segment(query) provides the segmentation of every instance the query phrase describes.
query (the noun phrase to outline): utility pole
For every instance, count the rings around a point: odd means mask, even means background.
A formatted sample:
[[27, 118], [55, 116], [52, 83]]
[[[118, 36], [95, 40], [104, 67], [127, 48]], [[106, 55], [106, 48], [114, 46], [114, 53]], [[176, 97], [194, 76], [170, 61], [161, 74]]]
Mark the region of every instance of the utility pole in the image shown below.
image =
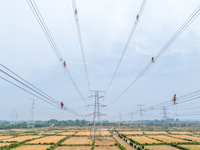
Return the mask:
[[30, 99], [33, 101], [32, 104], [32, 105], [30, 113], [29, 120], [27, 124], [27, 128], [34, 128], [34, 114], [35, 104], [35, 100], [34, 99]]
[[144, 109], [145, 105], [137, 105], [139, 106], [140, 118], [140, 127], [143, 127], [144, 125], [144, 116], [145, 116], [143, 112], [144, 111], [146, 111]]
[[87, 115], [88, 116], [93, 115], [93, 126], [90, 132], [90, 138], [91, 136], [94, 140], [95, 135], [97, 130], [99, 130], [100, 134], [100, 137], [103, 136], [105, 140], [105, 138], [104, 131], [102, 126], [101, 117], [102, 116], [107, 116], [104, 114], [100, 113], [100, 107], [106, 107], [106, 105], [102, 105], [99, 101], [101, 97], [102, 98], [105, 96], [99, 96], [99, 93], [104, 91], [90, 91], [92, 92], [96, 95], [92, 95], [92, 97], [95, 97], [95, 100], [94, 105], [88, 105], [85, 107], [94, 106], [94, 113]]

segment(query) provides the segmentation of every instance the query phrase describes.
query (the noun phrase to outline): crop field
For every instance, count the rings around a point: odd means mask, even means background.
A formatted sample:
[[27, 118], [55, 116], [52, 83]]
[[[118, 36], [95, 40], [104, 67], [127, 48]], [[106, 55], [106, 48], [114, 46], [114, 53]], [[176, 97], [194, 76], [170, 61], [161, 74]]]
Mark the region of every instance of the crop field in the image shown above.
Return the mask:
[[60, 140], [66, 137], [67, 136], [49, 136], [42, 138], [38, 139], [28, 142], [29, 143], [52, 143], [52, 142], [56, 143]]
[[148, 137], [152, 137], [152, 138], [161, 140], [165, 142], [171, 143], [172, 142], [176, 143], [181, 142], [190, 142], [188, 141], [179, 139], [166, 136], [162, 136], [158, 135], [160, 136], [150, 136]]
[[191, 139], [189, 140], [200, 142], [200, 138], [199, 137], [195, 137], [187, 135], [171, 135], [172, 137], [184, 139], [186, 138], [187, 139]]
[[200, 145], [180, 145], [181, 147], [188, 148], [190, 150], [200, 150]]
[[121, 131], [118, 133], [122, 134], [129, 135], [142, 135], [144, 133], [141, 131]]
[[11, 143], [0, 143], [0, 147], [3, 146], [13, 144]]
[[15, 150], [45, 150], [51, 146], [49, 145], [24, 145], [26, 146], [22, 146], [14, 149]]
[[157, 143], [162, 143], [158, 141], [144, 136], [128, 136], [128, 137], [141, 144], [148, 143], [148, 144]]
[[157, 145], [153, 146], [146, 146], [144, 147], [150, 150], [179, 150], [179, 149], [171, 146], [165, 145]]
[[114, 145], [116, 143], [114, 139], [111, 137], [106, 137], [106, 139], [100, 138], [95, 138], [95, 145], [105, 145], [103, 146]]
[[28, 130], [29, 129], [10, 129], [13, 131], [20, 132], [33, 131], [32, 129]]
[[[106, 136], [111, 134], [109, 131], [105, 130], [104, 131], [104, 135]], [[101, 133], [98, 131], [97, 130], [96, 135], [99, 135]]]
[[99, 147], [95, 147], [95, 150], [120, 150], [115, 146], [101, 146]]
[[[90, 131], [81, 131], [75, 134], [75, 135], [88, 136], [90, 135]], [[104, 131], [104, 133], [106, 136], [112, 134], [108, 131]], [[99, 135], [101, 133], [98, 131], [97, 130], [96, 135]]]
[[126, 150], [133, 150], [132, 147], [131, 147], [128, 145], [117, 136], [115, 135], [113, 136], [124, 148], [125, 146]]
[[3, 140], [4, 142], [7, 141], [16, 141], [20, 142], [30, 139], [34, 138], [38, 138], [41, 136], [18, 136], [20, 137], [11, 138]]
[[79, 145], [88, 144], [92, 145], [93, 141], [94, 140], [87, 138], [89, 137], [72, 137], [68, 139], [63, 142], [62, 144], [66, 144], [67, 145], [71, 144], [75, 144]]
[[81, 131], [75, 134], [75, 135], [88, 136], [90, 135], [90, 131], [87, 131], [83, 132], [85, 131]]
[[152, 135], [161, 134], [169, 134], [167, 132], [163, 131], [144, 131], [145, 134], [154, 134]]
[[54, 150], [91, 150], [92, 147], [90, 146], [60, 146], [62, 147], [58, 147]]
[[59, 133], [59, 135], [72, 135], [76, 132], [61, 132], [63, 133]]
[[172, 131], [168, 131], [172, 134], [179, 134], [183, 135], [188, 134], [192, 134], [194, 133], [188, 132], [182, 132]]
[[2, 140], [12, 138], [12, 136], [0, 136], [0, 140]]

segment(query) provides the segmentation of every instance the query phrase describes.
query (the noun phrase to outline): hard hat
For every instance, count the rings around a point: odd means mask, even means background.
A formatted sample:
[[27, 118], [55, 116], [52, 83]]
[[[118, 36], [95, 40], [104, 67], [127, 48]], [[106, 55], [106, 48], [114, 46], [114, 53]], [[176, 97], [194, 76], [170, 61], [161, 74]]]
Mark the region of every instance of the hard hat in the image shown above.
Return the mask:
[[173, 95], [176, 96], [176, 94]]

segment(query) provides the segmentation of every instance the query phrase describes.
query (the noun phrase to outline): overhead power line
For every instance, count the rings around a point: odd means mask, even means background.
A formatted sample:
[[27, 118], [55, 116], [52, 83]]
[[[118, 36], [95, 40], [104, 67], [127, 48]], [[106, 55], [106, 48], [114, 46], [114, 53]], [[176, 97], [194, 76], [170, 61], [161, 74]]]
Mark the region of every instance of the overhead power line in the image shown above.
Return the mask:
[[[198, 16], [200, 13], [200, 6], [197, 7], [197, 8], [182, 25], [170, 39], [164, 46], [157, 54], [154, 60], [156, 62], [164, 53], [176, 40], [187, 28]], [[142, 71], [128, 86], [123, 92], [110, 103], [109, 102], [108, 106], [110, 105], [119, 99], [133, 84], [148, 70], [154, 63], [155, 62], [150, 62]]]
[[136, 16], [136, 19], [132, 28], [131, 32], [129, 36], [126, 44], [123, 51], [119, 61], [113, 75], [109, 84], [107, 88], [104, 96], [106, 95], [110, 87], [117, 72], [123, 58], [129, 45], [133, 35], [135, 31], [140, 18], [141, 18], [144, 8], [146, 4], [147, 0], [143, 0], [142, 4], [140, 8], [139, 12], [137, 16], [139, 17], [137, 18]]
[[84, 52], [83, 41], [82, 39], [80, 27], [78, 17], [76, 2], [75, 0], [72, 0], [72, 4], [74, 12], [74, 16], [77, 30], [79, 42], [80, 43], [80, 47], [83, 61], [85, 71], [87, 79], [89, 90], [91, 90], [89, 78], [88, 73], [86, 61]]
[[[33, 13], [41, 28], [49, 43], [57, 57], [62, 67], [63, 67], [63, 63], [64, 61], [62, 56], [52, 36], [42, 16], [37, 6], [37, 5], [34, 0], [27, 0], [28, 4], [30, 7]], [[76, 84], [74, 80], [72, 75], [67, 66], [63, 68], [65, 69], [64, 70], [67, 74], [72, 83], [77, 91], [81, 97], [85, 102], [87, 104], [88, 104], [85, 100], [79, 89]]]
[[[0, 69], [0, 72], [4, 73], [7, 76], [11, 78], [17, 82], [21, 84], [30, 90], [33, 91], [31, 92], [10, 81], [2, 77], [0, 77], [1, 78], [6, 81], [10, 83], [27, 92], [32, 95], [33, 95], [42, 100], [60, 109], [60, 102], [54, 99], [50, 96], [46, 94], [42, 91], [36, 87], [31, 84], [27, 81], [12, 71], [6, 67], [4, 65], [0, 64], [2, 66], [11, 72], [15, 75], [22, 80], [26, 82], [26, 83], [24, 83], [21, 81], [17, 79], [8, 73]], [[77, 114], [79, 113], [74, 112], [74, 111], [67, 107], [65, 107], [65, 110], [71, 113]], [[31, 85], [33, 87], [28, 86]], [[40, 97], [38, 96], [42, 96], [42, 98]], [[25, 84], [28, 83], [29, 85]], [[34, 92], [36, 93], [31, 93]], [[37, 94], [39, 95], [36, 95]]]
[[[193, 92], [192, 92], [181, 96], [177, 98], [177, 104], [175, 105], [181, 105], [179, 104], [185, 103], [189, 101], [194, 101], [192, 100], [199, 99], [200, 97], [200, 90], [198, 90]], [[174, 102], [173, 104], [172, 99], [169, 100], [164, 102], [162, 102], [162, 103], [151, 106], [144, 109], [144, 111], [151, 111], [160, 109], [164, 107], [172, 107], [174, 106]], [[138, 112], [139, 111], [135, 111], [133, 112], [127, 113], [122, 116], [127, 116], [131, 114], [137, 114]]]

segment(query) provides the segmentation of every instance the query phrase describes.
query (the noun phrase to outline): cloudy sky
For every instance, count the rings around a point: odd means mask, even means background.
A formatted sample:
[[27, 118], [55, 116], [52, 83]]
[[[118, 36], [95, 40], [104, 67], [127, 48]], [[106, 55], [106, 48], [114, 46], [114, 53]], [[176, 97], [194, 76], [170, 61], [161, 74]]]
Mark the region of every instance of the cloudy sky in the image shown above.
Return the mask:
[[[81, 98], [68, 77], [64, 71], [31, 10], [26, 0], [0, 0], [0, 63], [7, 67], [58, 101], [63, 101], [65, 105], [75, 111], [84, 115], [92, 113], [93, 107], [87, 109], [83, 108], [86, 104]], [[106, 109], [102, 109], [102, 113], [107, 115], [106, 119], [113, 120], [113, 116], [117, 116], [138, 110], [138, 104], [143, 104], [147, 107], [158, 104], [163, 102], [170, 101], [175, 93], [180, 96], [200, 89], [200, 27], [200, 15], [194, 21], [150, 69], [140, 78], [116, 101]], [[76, 0], [78, 10], [78, 14], [89, 78], [92, 90], [96, 90], [105, 91], [109, 84], [116, 68], [135, 21], [136, 16], [143, 0]], [[164, 0], [160, 1], [156, 0], [147, 0], [145, 8], [133, 36], [115, 77], [110, 87], [102, 104], [108, 104], [117, 98], [139, 74], [146, 66], [150, 61], [152, 56], [155, 56], [190, 15], [200, 4], [199, 0]], [[75, 22], [73, 14], [72, 4], [70, 0], [35, 0], [38, 7], [60, 52], [66, 63], [75, 81], [83, 96], [89, 104], [93, 104], [94, 99], [87, 99], [90, 95], [80, 49]], [[0, 120], [11, 120], [12, 112], [16, 111], [18, 115], [18, 120], [28, 120], [32, 103], [31, 99], [35, 99], [35, 120], [42, 120], [54, 119], [63, 120], [82, 118], [65, 112], [27, 93], [5, 81], [0, 78]], [[187, 108], [186, 112], [191, 113], [199, 110], [190, 108], [199, 107], [200, 103], [193, 105], [189, 101], [188, 105], [178, 106], [168, 109], [169, 116], [174, 116], [174, 114], [183, 114], [182, 110]], [[146, 116], [145, 119], [161, 119], [161, 109]], [[181, 116], [180, 119], [198, 119], [198, 116]], [[12, 81], [9, 77], [0, 72], [0, 76], [4, 77]], [[122, 120], [130, 120], [131, 116], [126, 116]], [[138, 115], [134, 115], [134, 119], [138, 120]], [[198, 99], [192, 102], [198, 102]]]

